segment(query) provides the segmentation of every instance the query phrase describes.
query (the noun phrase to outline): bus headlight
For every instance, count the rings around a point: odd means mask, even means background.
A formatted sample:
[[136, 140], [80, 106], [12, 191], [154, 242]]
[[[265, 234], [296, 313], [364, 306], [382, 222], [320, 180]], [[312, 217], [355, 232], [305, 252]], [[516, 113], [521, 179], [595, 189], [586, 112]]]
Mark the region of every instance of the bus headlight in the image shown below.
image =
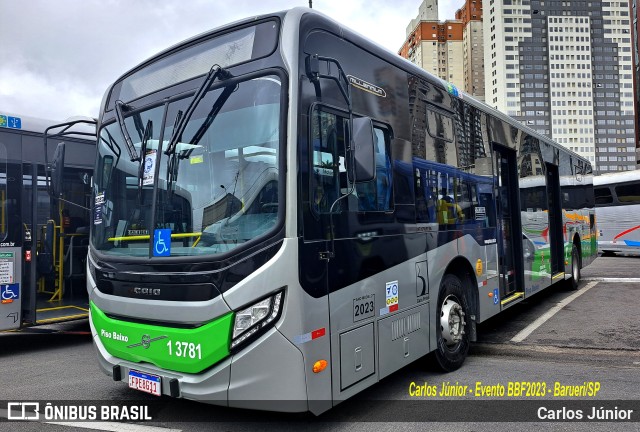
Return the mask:
[[257, 335], [271, 323], [273, 323], [279, 316], [282, 308], [283, 292], [279, 292], [252, 305], [235, 313], [231, 346], [232, 349], [251, 338]]

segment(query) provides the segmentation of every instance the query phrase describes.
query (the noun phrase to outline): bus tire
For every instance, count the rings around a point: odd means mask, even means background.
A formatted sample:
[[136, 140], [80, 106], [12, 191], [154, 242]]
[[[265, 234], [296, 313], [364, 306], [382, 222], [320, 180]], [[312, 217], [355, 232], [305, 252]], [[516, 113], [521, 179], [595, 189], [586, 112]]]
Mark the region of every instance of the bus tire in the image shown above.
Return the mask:
[[581, 269], [580, 254], [577, 246], [573, 243], [571, 255], [572, 256], [571, 267], [571, 278], [567, 280], [567, 287], [572, 290], [577, 290], [578, 288], [581, 277]]
[[436, 348], [434, 354], [435, 361], [438, 367], [447, 373], [459, 368], [465, 361], [469, 348], [469, 310], [467, 295], [462, 282], [458, 276], [451, 274], [446, 274], [443, 279], [439, 290], [436, 321]]

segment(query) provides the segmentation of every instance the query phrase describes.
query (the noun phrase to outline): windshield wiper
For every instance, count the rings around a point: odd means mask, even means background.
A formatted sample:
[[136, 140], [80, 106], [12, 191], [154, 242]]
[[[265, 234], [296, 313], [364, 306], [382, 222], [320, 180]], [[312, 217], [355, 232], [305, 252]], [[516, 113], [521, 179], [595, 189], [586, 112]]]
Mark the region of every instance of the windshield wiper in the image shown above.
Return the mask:
[[139, 113], [133, 115], [133, 119], [135, 127], [139, 136], [141, 140], [144, 138], [144, 134], [146, 131], [143, 126], [142, 119]]
[[[205, 120], [196, 132], [190, 143], [194, 145], [198, 144], [229, 97], [237, 87], [235, 86], [227, 86], [221, 95], [217, 98]], [[169, 159], [167, 173], [168, 191], [171, 196], [174, 184], [177, 179], [178, 171], [180, 160], [188, 158], [195, 148], [183, 150], [179, 152], [177, 150], [177, 139], [172, 150], [169, 154], [168, 152]], [[177, 116], [176, 123], [182, 118], [182, 111], [179, 111]]]
[[224, 90], [220, 96], [216, 100], [207, 116], [205, 120], [196, 132], [190, 144], [197, 145], [207, 131], [211, 124], [214, 120], [220, 111], [222, 107], [232, 93], [236, 90], [237, 86], [226, 86]]
[[139, 160], [139, 156], [137, 154], [129, 133], [128, 133], [124, 119], [123, 110], [126, 106], [122, 101], [118, 100], [115, 103], [115, 108], [117, 120], [123, 135], [125, 142], [130, 158], [131, 162]]
[[207, 74], [203, 82], [200, 86], [191, 100], [183, 116], [183, 111], [178, 111], [172, 135], [166, 150], [165, 149], [165, 154], [169, 155], [173, 153], [185, 129], [187, 124], [199, 102], [203, 99], [211, 84], [219, 77], [222, 79], [226, 79], [230, 77], [230, 73], [218, 65], [216, 63]]
[[142, 205], [142, 190], [144, 179], [144, 172], [146, 161], [146, 156], [147, 144], [153, 133], [153, 125], [152, 120], [149, 119], [143, 133], [139, 158], [140, 159], [138, 177], [138, 197], [139, 205]]

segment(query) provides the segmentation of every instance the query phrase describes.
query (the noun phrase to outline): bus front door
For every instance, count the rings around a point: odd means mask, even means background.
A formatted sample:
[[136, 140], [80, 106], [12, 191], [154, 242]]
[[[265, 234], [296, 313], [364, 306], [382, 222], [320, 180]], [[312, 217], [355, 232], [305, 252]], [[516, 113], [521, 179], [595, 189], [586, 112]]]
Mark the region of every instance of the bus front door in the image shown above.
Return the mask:
[[7, 161], [7, 149], [0, 141], [0, 330], [7, 330], [21, 328], [23, 321], [23, 303], [29, 300], [29, 294], [25, 288], [22, 277], [23, 263], [22, 235], [21, 204], [22, 179], [21, 164], [11, 163]]
[[500, 294], [501, 302], [503, 306], [512, 301], [522, 297], [523, 291], [523, 286], [521, 274], [522, 249], [520, 216], [518, 200], [518, 184], [516, 152], [506, 147], [494, 145], [494, 171], [496, 178], [496, 204], [498, 228], [498, 238], [497, 238], [499, 257]]

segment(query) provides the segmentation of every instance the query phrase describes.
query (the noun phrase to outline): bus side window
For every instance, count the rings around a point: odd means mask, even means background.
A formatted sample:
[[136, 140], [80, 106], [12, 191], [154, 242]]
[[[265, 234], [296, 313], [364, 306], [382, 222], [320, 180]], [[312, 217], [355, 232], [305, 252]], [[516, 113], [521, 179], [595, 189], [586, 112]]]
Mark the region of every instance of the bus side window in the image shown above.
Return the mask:
[[611, 190], [609, 186], [605, 186], [601, 187], [595, 187], [595, 202], [597, 206], [607, 205], [609, 204], [613, 204], [613, 198]]
[[459, 223], [464, 221], [464, 214], [461, 207], [458, 202], [459, 198], [456, 192], [456, 184], [459, 184], [459, 180], [445, 173], [440, 173], [437, 207], [437, 217], [439, 225], [449, 225]]
[[623, 205], [637, 204], [640, 203], [640, 188], [638, 183], [631, 184], [624, 184], [615, 186], [615, 191], [618, 201]]
[[434, 222], [435, 218], [435, 205], [428, 182], [427, 175], [425, 171], [415, 167], [415, 175], [416, 183], [415, 187], [416, 223], [427, 223]]
[[493, 192], [491, 184], [478, 183], [478, 200], [479, 206], [485, 214], [484, 223], [483, 227], [496, 227], [496, 219], [494, 199]]
[[392, 207], [391, 193], [392, 189], [392, 174], [391, 163], [388, 150], [389, 143], [388, 132], [379, 127], [374, 127], [374, 136], [376, 148], [376, 178], [369, 182], [355, 184], [355, 190], [348, 184], [345, 157], [345, 132], [348, 128], [348, 121], [344, 118], [331, 113], [315, 110], [311, 118], [312, 140], [312, 173], [310, 198], [311, 206], [316, 213], [325, 213], [330, 211], [332, 205], [339, 197], [352, 191], [353, 196], [338, 202], [333, 211], [389, 211]]
[[344, 169], [344, 157], [341, 157], [338, 141], [338, 120], [336, 116], [329, 113], [317, 110], [313, 113], [311, 122], [312, 136], [312, 172], [310, 200], [312, 207], [316, 213], [325, 213], [330, 211], [330, 207], [339, 196], [341, 187], [340, 180], [340, 174]]
[[472, 183], [463, 180], [460, 185], [458, 194], [457, 195], [457, 203], [461, 208], [463, 215], [463, 222], [469, 222], [475, 220], [475, 207], [477, 206], [476, 189], [476, 185]]

